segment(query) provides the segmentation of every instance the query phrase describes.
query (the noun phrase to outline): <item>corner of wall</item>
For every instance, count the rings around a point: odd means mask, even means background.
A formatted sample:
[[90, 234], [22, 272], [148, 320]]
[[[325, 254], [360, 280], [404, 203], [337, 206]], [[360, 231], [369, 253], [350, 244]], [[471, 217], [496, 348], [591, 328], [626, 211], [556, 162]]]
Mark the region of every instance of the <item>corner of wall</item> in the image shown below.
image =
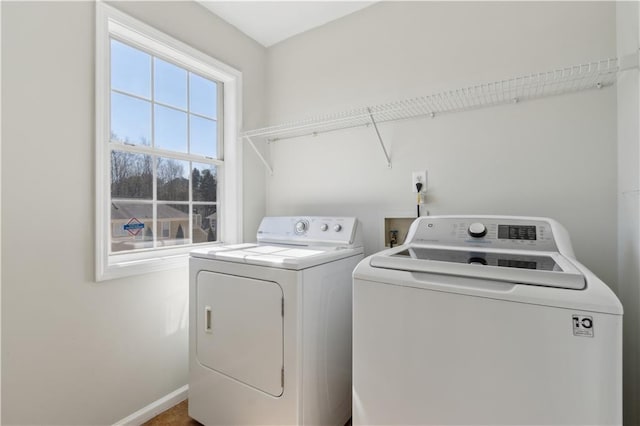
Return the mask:
[[[638, 69], [631, 69], [621, 73], [618, 79], [617, 92], [617, 133], [618, 167], [618, 281], [617, 292], [625, 309], [623, 345], [624, 409], [624, 424], [633, 425], [640, 424], [640, 407], [636, 404], [640, 393], [640, 323], [640, 175], [640, 76]], [[617, 56], [621, 57], [637, 52], [640, 45], [640, 8], [638, 2], [616, 2], [616, 16]]]

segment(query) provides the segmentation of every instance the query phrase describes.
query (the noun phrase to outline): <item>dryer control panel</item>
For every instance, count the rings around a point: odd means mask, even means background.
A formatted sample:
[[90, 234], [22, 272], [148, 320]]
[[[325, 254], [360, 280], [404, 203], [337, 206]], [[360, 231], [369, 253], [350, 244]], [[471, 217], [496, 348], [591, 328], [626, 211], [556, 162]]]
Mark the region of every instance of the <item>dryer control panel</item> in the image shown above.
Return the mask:
[[519, 250], [551, 251], [558, 252], [551, 223], [542, 219], [529, 219], [505, 217], [474, 217], [458, 216], [440, 217], [436, 216], [430, 217], [418, 218], [411, 227], [406, 243], [429, 244], [463, 247], [480, 247]]
[[289, 243], [296, 245], [312, 245], [317, 244], [321, 245], [348, 246], [360, 246], [362, 243], [357, 218], [351, 217], [294, 216], [292, 217], [264, 217], [260, 225], [257, 234], [257, 242]]

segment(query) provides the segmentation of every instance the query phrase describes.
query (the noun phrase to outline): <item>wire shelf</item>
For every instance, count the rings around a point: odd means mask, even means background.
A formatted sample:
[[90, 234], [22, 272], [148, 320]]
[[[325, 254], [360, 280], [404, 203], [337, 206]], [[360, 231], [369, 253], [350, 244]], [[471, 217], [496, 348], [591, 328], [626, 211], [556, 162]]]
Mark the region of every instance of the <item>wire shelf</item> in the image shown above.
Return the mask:
[[614, 84], [619, 71], [638, 67], [638, 52], [619, 59], [615, 58], [502, 80], [393, 102], [336, 113], [322, 115], [248, 131], [241, 134], [251, 144], [267, 167], [272, 172], [271, 168], [252, 142], [252, 138], [265, 138], [271, 142], [279, 140], [311, 135], [364, 126], [374, 126], [389, 167], [391, 163], [376, 124], [422, 117], [435, 117], [439, 115], [464, 111], [572, 93], [586, 90], [603, 88]]
[[336, 113], [312, 117], [299, 121], [294, 121], [244, 132], [242, 137], [266, 137], [271, 141], [316, 134], [350, 128], [371, 125], [373, 118], [378, 124], [411, 118], [426, 117], [481, 108], [551, 96], [610, 86], [615, 82], [619, 69], [618, 60], [614, 58], [560, 69], [547, 72], [528, 75], [424, 96]]

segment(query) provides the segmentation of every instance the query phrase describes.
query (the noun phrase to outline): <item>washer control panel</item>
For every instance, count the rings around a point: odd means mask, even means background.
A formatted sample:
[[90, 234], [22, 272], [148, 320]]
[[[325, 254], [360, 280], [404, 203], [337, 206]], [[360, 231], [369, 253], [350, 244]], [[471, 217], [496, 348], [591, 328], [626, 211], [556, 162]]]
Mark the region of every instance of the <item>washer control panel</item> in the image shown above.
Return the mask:
[[468, 228], [468, 233], [471, 237], [478, 238], [486, 236], [487, 230], [486, 226], [482, 223], [478, 222], [473, 222], [475, 223], [470, 224]]
[[546, 251], [557, 251], [557, 247], [555, 242], [550, 223], [540, 220], [530, 220], [515, 218], [488, 218], [424, 217], [416, 221], [414, 233], [408, 237], [408, 242], [413, 242], [421, 244], [433, 244], [453, 246], [467, 246]]
[[288, 241], [292, 243], [303, 243], [306, 245], [314, 243], [351, 244], [353, 243], [357, 225], [357, 218], [349, 217], [312, 217], [265, 217], [260, 224], [257, 235], [257, 240], [261, 242], [276, 241], [281, 242]]

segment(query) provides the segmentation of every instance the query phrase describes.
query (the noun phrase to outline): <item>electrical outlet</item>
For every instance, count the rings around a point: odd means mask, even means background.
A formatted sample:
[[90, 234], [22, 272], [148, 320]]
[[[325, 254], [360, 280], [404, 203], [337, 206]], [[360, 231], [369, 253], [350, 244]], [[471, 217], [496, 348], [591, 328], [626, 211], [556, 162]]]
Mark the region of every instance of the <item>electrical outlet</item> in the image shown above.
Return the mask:
[[417, 192], [416, 184], [418, 183], [422, 183], [422, 187], [420, 192], [425, 193], [427, 188], [427, 171], [415, 171], [417, 172], [412, 172], [412, 182], [411, 191], [415, 193]]

